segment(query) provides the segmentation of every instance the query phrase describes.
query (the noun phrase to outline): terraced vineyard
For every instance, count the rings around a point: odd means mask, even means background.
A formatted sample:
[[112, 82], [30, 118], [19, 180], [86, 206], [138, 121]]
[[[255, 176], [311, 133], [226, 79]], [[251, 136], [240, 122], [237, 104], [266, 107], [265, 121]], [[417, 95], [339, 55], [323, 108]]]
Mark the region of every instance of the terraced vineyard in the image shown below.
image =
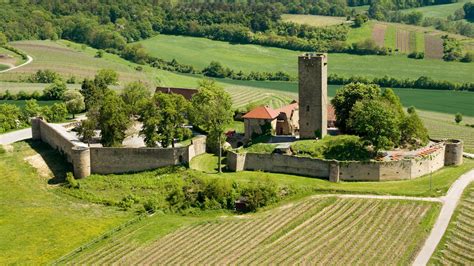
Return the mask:
[[308, 263], [323, 262], [327, 264], [371, 264], [375, 262], [385, 264], [395, 264], [406, 263], [412, 260], [427, 233], [435, 209], [430, 203], [384, 200], [321, 198], [316, 197], [253, 216], [243, 216], [219, 219], [214, 222], [207, 222], [186, 226], [145, 246], [137, 248], [136, 244], [128, 238], [114, 240], [102, 248], [82, 255], [69, 262], [73, 264], [107, 264], [111, 263], [136, 264], [262, 264]]
[[472, 183], [466, 190], [460, 203], [452, 219], [448, 230], [439, 246], [437, 251], [430, 262], [430, 264], [443, 265], [472, 265], [474, 261], [474, 183]]
[[275, 92], [268, 90], [261, 90], [253, 88], [236, 86], [227, 89], [232, 98], [234, 108], [238, 108], [243, 107], [250, 103], [266, 104], [274, 108], [278, 108], [284, 106], [288, 104], [292, 101], [294, 94], [289, 93]]

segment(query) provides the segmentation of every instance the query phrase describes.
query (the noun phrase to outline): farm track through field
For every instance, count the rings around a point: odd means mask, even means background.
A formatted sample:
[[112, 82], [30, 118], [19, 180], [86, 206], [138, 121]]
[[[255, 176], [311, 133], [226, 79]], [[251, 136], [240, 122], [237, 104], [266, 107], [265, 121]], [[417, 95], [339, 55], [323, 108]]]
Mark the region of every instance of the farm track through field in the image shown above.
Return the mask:
[[382, 24], [375, 24], [373, 28], [372, 37], [376, 44], [382, 47], [386, 46], [385, 45], [385, 32], [387, 28], [387, 26]]
[[435, 59], [441, 59], [443, 56], [443, 40], [438, 36], [436, 36], [425, 34], [425, 56], [426, 58]]

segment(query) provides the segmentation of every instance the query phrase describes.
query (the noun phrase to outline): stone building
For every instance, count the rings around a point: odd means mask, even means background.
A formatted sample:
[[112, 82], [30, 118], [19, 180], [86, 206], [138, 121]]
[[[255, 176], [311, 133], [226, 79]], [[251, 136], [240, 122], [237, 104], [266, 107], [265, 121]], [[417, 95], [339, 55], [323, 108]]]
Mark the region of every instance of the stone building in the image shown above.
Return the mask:
[[327, 54], [312, 54], [308, 53], [298, 57], [299, 85], [299, 134], [302, 139], [306, 138], [323, 137], [327, 134], [327, 108], [328, 104], [327, 95]]

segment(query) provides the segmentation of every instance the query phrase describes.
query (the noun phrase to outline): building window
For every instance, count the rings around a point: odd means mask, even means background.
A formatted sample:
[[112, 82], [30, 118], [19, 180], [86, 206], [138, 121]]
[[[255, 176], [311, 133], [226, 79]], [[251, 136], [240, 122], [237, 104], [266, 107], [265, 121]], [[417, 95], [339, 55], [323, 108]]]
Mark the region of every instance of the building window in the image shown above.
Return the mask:
[[310, 106], [308, 104], [306, 107], [306, 112], [309, 112]]

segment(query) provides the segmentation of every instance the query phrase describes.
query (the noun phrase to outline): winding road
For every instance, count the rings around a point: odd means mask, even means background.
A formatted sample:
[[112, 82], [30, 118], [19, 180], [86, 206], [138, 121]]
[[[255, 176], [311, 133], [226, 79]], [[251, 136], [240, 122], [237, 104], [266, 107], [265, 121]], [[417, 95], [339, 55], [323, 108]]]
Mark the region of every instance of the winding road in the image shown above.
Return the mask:
[[24, 66], [32, 62], [33, 60], [33, 58], [31, 56], [27, 55], [27, 61], [24, 63], [20, 65], [12, 67], [8, 69], [0, 71], [0, 73], [4, 73], [10, 71]]

